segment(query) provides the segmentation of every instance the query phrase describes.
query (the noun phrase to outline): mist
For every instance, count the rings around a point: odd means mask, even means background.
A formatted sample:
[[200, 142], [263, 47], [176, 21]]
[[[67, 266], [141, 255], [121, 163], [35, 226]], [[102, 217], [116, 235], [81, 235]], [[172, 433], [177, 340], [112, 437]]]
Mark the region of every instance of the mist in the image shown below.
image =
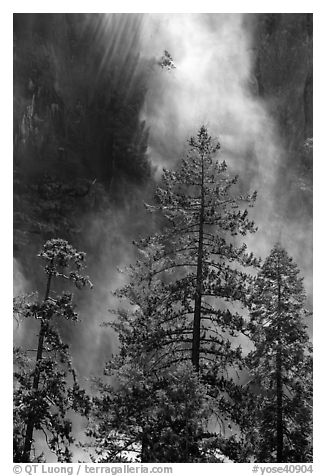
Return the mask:
[[156, 71], [152, 76], [142, 115], [150, 127], [149, 147], [151, 159], [158, 169], [173, 167], [185, 150], [185, 139], [195, 134], [201, 124], [206, 124], [212, 137], [217, 137], [221, 144], [220, 159], [226, 161], [233, 173], [239, 175], [244, 191], [258, 190], [258, 199], [252, 213], [258, 227], [258, 233], [247, 238], [248, 246], [259, 256], [265, 258], [274, 244], [279, 241], [288, 250], [302, 270], [310, 302], [312, 290], [312, 216], [304, 208], [300, 214], [301, 200], [308, 200], [300, 188], [295, 189], [295, 203], [291, 202], [291, 213], [287, 213], [290, 196], [287, 179], [294, 174], [293, 168], [284, 169], [288, 152], [279, 133], [279, 126], [270, 112], [272, 99], [265, 100], [258, 95], [259, 86], [255, 74], [256, 49], [255, 40], [255, 23], [249, 15], [235, 14], [159, 14], [146, 16], [142, 33], [142, 54], [158, 57], [163, 45], [171, 53], [177, 69], [164, 72]]

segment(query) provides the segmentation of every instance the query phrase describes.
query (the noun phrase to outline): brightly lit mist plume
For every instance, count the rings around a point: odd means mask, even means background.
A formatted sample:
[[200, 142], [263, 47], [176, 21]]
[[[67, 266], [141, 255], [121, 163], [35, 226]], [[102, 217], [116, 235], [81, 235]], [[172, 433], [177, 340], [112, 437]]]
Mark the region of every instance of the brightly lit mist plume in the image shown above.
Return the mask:
[[312, 275], [311, 267], [312, 255], [311, 218], [304, 213], [293, 218], [286, 216], [287, 196], [278, 177], [286, 152], [282, 147], [276, 124], [269, 113], [269, 105], [258, 94], [258, 85], [254, 69], [257, 48], [254, 42], [254, 27], [249, 15], [239, 14], [145, 14], [142, 29], [142, 44], [141, 55], [158, 58], [164, 46], [172, 56], [177, 68], [162, 74], [159, 69], [152, 72], [144, 109], [143, 116], [150, 128], [149, 151], [151, 159], [158, 169], [173, 167], [180, 156], [185, 150], [185, 142], [203, 123], [207, 126], [211, 135], [218, 137], [221, 144], [221, 157], [226, 160], [233, 172], [238, 173], [245, 189], [257, 190], [258, 198], [253, 214], [259, 230], [256, 235], [248, 238], [248, 246], [264, 258], [277, 240], [290, 250], [303, 272], [308, 295], [312, 292]]

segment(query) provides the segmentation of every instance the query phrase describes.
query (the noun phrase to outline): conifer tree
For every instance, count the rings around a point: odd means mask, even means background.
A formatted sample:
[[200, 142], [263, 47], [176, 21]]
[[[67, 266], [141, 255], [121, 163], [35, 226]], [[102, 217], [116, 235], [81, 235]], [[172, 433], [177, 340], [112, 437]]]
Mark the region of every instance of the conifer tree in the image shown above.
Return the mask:
[[140, 241], [137, 245], [151, 263], [151, 269], [140, 279], [155, 281], [160, 289], [161, 296], [158, 326], [166, 331], [167, 354], [179, 353], [181, 359], [191, 356], [191, 360], [197, 372], [204, 362], [217, 366], [220, 372], [227, 366], [240, 361], [240, 349], [231, 345], [230, 337], [243, 329], [244, 321], [240, 313], [232, 310], [227, 306], [228, 302], [236, 303], [239, 310], [246, 305], [248, 288], [252, 279], [251, 275], [243, 271], [243, 268], [255, 266], [260, 262], [247, 252], [245, 243], [238, 245], [237, 235], [245, 235], [256, 231], [255, 225], [248, 217], [248, 211], [241, 207], [242, 202], [252, 206], [257, 194], [243, 196], [233, 192], [232, 187], [236, 186], [238, 178], [228, 176], [226, 163], [215, 158], [221, 145], [209, 136], [206, 127], [202, 126], [195, 137], [189, 139], [189, 151], [176, 170], [163, 170], [162, 185], [156, 189], [156, 204], [146, 206], [150, 211], [159, 213], [165, 222], [162, 231]]
[[312, 348], [309, 338], [305, 321], [309, 313], [304, 307], [306, 299], [303, 284], [303, 278], [299, 278], [299, 269], [283, 248], [277, 243], [264, 263], [257, 277], [252, 294], [251, 319], [249, 329], [255, 348], [247, 357], [247, 363], [251, 373], [251, 386], [256, 390], [251, 397], [248, 420], [247, 439], [257, 462], [304, 462], [312, 460], [311, 448], [312, 414]]
[[[40, 322], [35, 364], [21, 348], [15, 348], [15, 360], [14, 422], [14, 462], [29, 462], [33, 459], [32, 455], [34, 430], [38, 430], [42, 432], [51, 451], [57, 455], [58, 461], [70, 461], [69, 445], [74, 441], [71, 432], [71, 422], [66, 416], [69, 409], [77, 410], [84, 414], [89, 410], [89, 402], [84, 390], [79, 387], [70, 360], [68, 348], [62, 341], [55, 321], [59, 318], [75, 321], [79, 318], [72, 300], [72, 292], [65, 291], [60, 294], [54, 293], [53, 284], [55, 280], [61, 279], [71, 282], [79, 289], [92, 285], [88, 278], [80, 274], [85, 258], [85, 253], [76, 251], [69, 243], [61, 239], [53, 239], [47, 241], [43, 246], [38, 256], [45, 261], [46, 289], [43, 301], [33, 301], [24, 296], [14, 299], [14, 314], [22, 318], [34, 318]], [[66, 379], [67, 371], [71, 374], [71, 386]]]
[[[164, 170], [161, 185], [156, 192], [156, 205], [146, 205], [149, 210], [156, 213], [164, 220], [162, 231], [138, 242], [139, 260], [128, 269], [128, 284], [115, 293], [126, 303], [115, 312], [119, 317], [113, 326], [120, 336], [120, 362], [114, 373], [125, 370], [124, 376], [120, 373], [117, 378], [132, 413], [132, 417], [142, 435], [141, 447], [146, 446], [146, 461], [165, 461], [163, 453], [156, 453], [155, 434], [161, 434], [154, 425], [143, 425], [143, 411], [150, 411], [150, 401], [155, 401], [156, 386], [169, 381], [182, 365], [191, 365], [198, 376], [188, 373], [189, 381], [197, 378], [203, 385], [200, 399], [192, 402], [193, 414], [201, 415], [205, 407], [206, 423], [192, 421], [192, 430], [196, 443], [184, 461], [207, 461], [211, 457], [219, 460], [221, 440], [217, 434], [218, 428], [223, 434], [232, 417], [229, 401], [231, 395], [236, 395], [236, 369], [242, 366], [241, 348], [236, 342], [237, 333], [243, 331], [246, 322], [241, 313], [246, 304], [250, 286], [254, 278], [243, 269], [260, 264], [246, 248], [245, 244], [237, 245], [237, 236], [256, 231], [254, 223], [249, 220], [247, 210], [241, 208], [242, 203], [253, 204], [256, 195], [242, 196], [232, 192], [231, 188], [237, 184], [237, 177], [230, 178], [226, 172], [227, 166], [215, 157], [221, 145], [209, 136], [206, 127], [201, 127], [197, 135], [189, 140], [190, 152], [175, 171]], [[103, 427], [100, 422], [93, 435], [97, 441], [109, 441], [112, 454], [112, 434], [108, 437], [110, 413], [115, 406], [112, 402], [112, 389], [102, 387], [102, 396], [98, 403], [100, 409], [98, 415], [104, 415], [102, 403], [107, 401], [108, 421]], [[140, 371], [149, 391], [147, 400], [139, 392], [130, 397], [131, 375]], [[164, 390], [167, 402], [172, 397], [167, 383]], [[134, 433], [130, 421], [124, 427], [124, 431]], [[206, 397], [210, 399], [210, 414], [207, 418]], [[126, 364], [136, 365], [139, 370], [131, 372]], [[215, 430], [208, 432], [208, 419]], [[183, 419], [184, 430], [189, 427]], [[228, 306], [228, 301], [233, 304], [232, 310]], [[118, 408], [124, 405], [119, 399]], [[156, 404], [157, 412], [162, 402]], [[178, 414], [183, 414], [179, 407]]]

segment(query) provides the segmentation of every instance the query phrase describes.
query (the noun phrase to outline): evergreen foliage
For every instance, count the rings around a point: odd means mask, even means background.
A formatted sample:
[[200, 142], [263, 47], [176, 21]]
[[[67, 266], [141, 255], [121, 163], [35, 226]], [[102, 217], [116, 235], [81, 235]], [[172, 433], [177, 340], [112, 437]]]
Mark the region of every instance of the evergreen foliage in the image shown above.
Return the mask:
[[299, 275], [299, 270], [293, 260], [281, 246], [277, 243], [264, 263], [257, 277], [252, 296], [250, 332], [255, 348], [247, 357], [247, 364], [251, 374], [251, 385], [255, 390], [250, 400], [247, 432], [246, 436], [256, 461], [265, 462], [312, 462], [312, 348], [307, 332], [306, 319], [310, 313], [304, 308], [306, 298], [303, 285], [303, 279]]
[[[230, 309], [229, 302], [238, 304], [239, 310], [247, 304], [248, 288], [253, 278], [244, 269], [257, 266], [259, 262], [252, 253], [248, 253], [245, 244], [238, 244], [237, 235], [243, 236], [256, 230], [254, 223], [248, 217], [248, 211], [240, 206], [244, 203], [252, 206], [257, 194], [242, 196], [232, 192], [238, 178], [227, 175], [227, 165], [215, 157], [221, 145], [209, 136], [206, 128], [202, 125], [197, 135], [189, 140], [189, 152], [176, 171], [163, 170], [162, 185], [156, 192], [157, 204], [146, 206], [152, 212], [157, 212], [164, 222], [162, 231], [136, 243], [144, 257], [142, 267], [147, 265], [148, 269], [137, 274], [140, 285], [148, 280], [158, 289], [153, 295], [155, 313], [159, 318], [156, 326], [166, 335], [165, 352], [170, 363], [172, 355], [178, 358], [190, 358], [197, 372], [204, 363], [219, 374], [230, 365], [236, 365], [241, 359], [239, 348], [233, 348], [230, 338], [244, 329], [244, 320], [240, 313]], [[135, 279], [123, 292], [135, 305], [142, 305], [133, 298]]]
[[[240, 311], [247, 303], [249, 290], [253, 277], [241, 269], [258, 265], [259, 261], [246, 251], [246, 245], [236, 245], [236, 235], [255, 231], [254, 223], [249, 220], [247, 210], [240, 210], [239, 202], [252, 204], [256, 195], [243, 197], [230, 192], [238, 179], [227, 176], [225, 163], [213, 158], [220, 146], [211, 139], [203, 125], [195, 138], [189, 140], [190, 151], [177, 170], [163, 172], [162, 185], [156, 192], [157, 205], [147, 205], [148, 210], [158, 212], [165, 221], [162, 231], [138, 242], [140, 258], [129, 270], [129, 283], [115, 294], [125, 302], [116, 313], [119, 319], [112, 325], [118, 333], [121, 346], [119, 357], [115, 364], [113, 375], [117, 380], [119, 400], [105, 395], [114, 395], [114, 388], [103, 388], [102, 402], [110, 400], [112, 409], [129, 406], [134, 421], [148, 442], [138, 438], [138, 443], [142, 448], [142, 461], [166, 461], [166, 456], [160, 445], [160, 452], [156, 454], [156, 442], [165, 440], [160, 432], [160, 439], [155, 436], [159, 430], [152, 423], [145, 432], [142, 411], [155, 412], [149, 401], [157, 406], [155, 398], [157, 389], [164, 390], [166, 402], [173, 397], [173, 388], [169, 388], [169, 379], [185, 365], [189, 370], [188, 378], [202, 382], [197, 388], [202, 400], [189, 394], [188, 402], [194, 408], [191, 423], [195, 443], [193, 450], [186, 454], [178, 447], [179, 458], [168, 452], [173, 461], [207, 461], [210, 457], [216, 460], [224, 459], [218, 451], [223, 439], [218, 436], [218, 432], [226, 436], [225, 428], [227, 423], [231, 429], [232, 411], [231, 399], [237, 396], [236, 370], [243, 367], [241, 347], [234, 344], [237, 334], [245, 329], [245, 321]], [[99, 428], [95, 432], [97, 441], [106, 441], [101, 450], [116, 454], [116, 443], [109, 428], [118, 429], [122, 416]], [[149, 396], [130, 392], [133, 379], [140, 372]], [[189, 417], [182, 416], [184, 411], [176, 404], [182, 423], [178, 433], [188, 431]], [[133, 434], [133, 426], [128, 419], [123, 429], [130, 441], [129, 431]], [[238, 303], [239, 313], [229, 309], [226, 302]], [[205, 424], [196, 421], [196, 415], [206, 414]], [[99, 402], [98, 416], [105, 414]], [[209, 400], [209, 412], [203, 402]], [[175, 431], [170, 421], [169, 431]], [[108, 419], [113, 418], [108, 408]], [[129, 366], [137, 366], [133, 371]], [[127, 400], [124, 404], [122, 394]]]
[[[55, 293], [52, 289], [53, 281], [60, 278], [70, 282], [80, 289], [91, 285], [88, 277], [81, 274], [85, 259], [85, 253], [76, 251], [69, 243], [61, 239], [51, 239], [44, 244], [38, 256], [45, 261], [44, 269], [47, 279], [45, 296], [43, 301], [32, 300], [26, 295], [14, 299], [14, 313], [17, 318], [29, 319], [34, 318], [40, 322], [37, 348], [36, 353], [36, 361], [27, 356], [27, 351], [17, 347], [14, 352], [15, 360], [14, 419], [14, 462], [26, 462], [42, 460], [42, 455], [35, 455], [33, 444], [35, 431], [41, 431], [50, 450], [55, 453], [59, 462], [71, 462], [71, 454], [69, 447], [73, 440], [71, 422], [67, 415], [72, 409], [86, 415], [89, 410], [89, 398], [79, 386], [70, 359], [68, 346], [64, 344], [57, 329], [56, 320], [62, 318], [72, 321], [76, 321], [78, 317], [72, 299], [72, 292], [63, 291], [61, 295]], [[66, 375], [70, 372], [70, 380]]]
[[223, 455], [217, 455], [209, 448], [206, 428], [212, 413], [212, 398], [207, 394], [207, 389], [189, 363], [183, 363], [159, 374], [150, 369], [151, 360], [147, 362], [149, 366], [142, 366], [130, 351], [128, 355], [118, 356], [107, 369], [107, 373], [113, 381], [110, 385], [99, 381], [100, 396], [95, 398], [91, 422], [87, 434], [91, 439], [90, 446], [95, 450], [94, 461], [103, 462], [140, 461], [144, 463], [155, 462], [216, 462], [223, 459]]

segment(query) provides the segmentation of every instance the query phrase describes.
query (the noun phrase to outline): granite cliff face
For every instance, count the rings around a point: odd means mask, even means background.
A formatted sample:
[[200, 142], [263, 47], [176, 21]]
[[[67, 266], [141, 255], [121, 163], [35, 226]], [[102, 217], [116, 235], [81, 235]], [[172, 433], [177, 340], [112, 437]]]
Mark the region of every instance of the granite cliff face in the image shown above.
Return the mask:
[[[134, 179], [140, 179], [142, 174], [146, 175], [146, 161], [140, 157], [146, 146], [143, 128], [138, 119], [146, 91], [145, 66], [139, 62], [137, 38], [141, 20], [136, 15], [126, 20], [118, 15], [109, 26], [101, 15], [53, 14], [23, 14], [15, 15], [14, 24], [15, 45], [14, 62], [14, 129], [15, 159], [23, 167], [28, 160], [29, 169], [38, 169], [39, 173], [58, 171], [58, 163], [66, 176], [87, 175], [96, 175], [107, 180], [118, 175], [129, 175]], [[128, 170], [128, 157], [132, 154], [132, 164]], [[104, 29], [107, 36], [104, 41], [100, 34]], [[105, 41], [109, 43], [112, 51], [108, 51]]]
[[292, 200], [298, 190], [305, 192], [302, 204], [306, 213], [311, 213], [312, 197], [312, 169], [313, 95], [313, 63], [312, 45], [313, 23], [312, 14], [260, 14], [250, 18], [254, 29], [256, 93], [263, 99], [276, 123], [284, 154], [279, 172], [280, 185], [288, 192], [288, 213], [296, 212]]
[[145, 124], [139, 117], [146, 93], [146, 76], [148, 64], [139, 60], [138, 40], [141, 17], [117, 15], [109, 19], [105, 15], [67, 14], [16, 14], [14, 18], [14, 151], [15, 251], [20, 257], [23, 248], [34, 242], [38, 248], [45, 239], [58, 236], [81, 241], [81, 234], [85, 227], [85, 216], [107, 210], [110, 206], [125, 207], [139, 188], [145, 188], [151, 176], [151, 168], [147, 155], [147, 143], [148, 131]]

